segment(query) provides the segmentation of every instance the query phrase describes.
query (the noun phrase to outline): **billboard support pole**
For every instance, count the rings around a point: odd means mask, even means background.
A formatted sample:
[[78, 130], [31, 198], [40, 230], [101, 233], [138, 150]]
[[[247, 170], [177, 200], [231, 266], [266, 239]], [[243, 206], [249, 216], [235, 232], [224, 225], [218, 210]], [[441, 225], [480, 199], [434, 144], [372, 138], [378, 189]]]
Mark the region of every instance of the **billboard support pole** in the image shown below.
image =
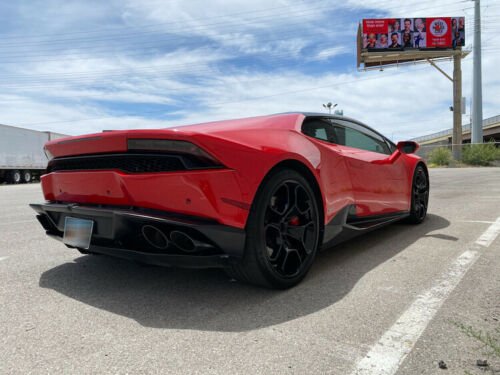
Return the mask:
[[462, 134], [462, 112], [461, 108], [462, 94], [462, 80], [461, 61], [462, 57], [460, 53], [455, 53], [453, 57], [454, 66], [453, 75], [453, 121], [452, 144], [452, 148], [453, 158], [457, 161], [461, 160]]
[[[380, 69], [384, 66], [397, 66], [420, 62], [427, 62], [453, 83], [453, 117], [452, 152], [454, 160], [460, 161], [462, 152], [462, 75], [461, 60], [471, 52], [462, 48], [465, 43], [463, 31], [465, 17], [454, 18], [450, 17], [414, 19], [413, 27], [423, 26], [429, 32], [426, 36], [432, 35], [431, 42], [428, 38], [424, 46], [411, 44], [406, 48], [408, 40], [401, 46], [399, 38], [392, 38], [396, 33], [391, 34], [391, 44], [381, 44], [383, 35], [387, 36], [390, 31], [400, 30], [396, 27], [395, 18], [391, 25], [388, 19], [365, 19], [358, 25], [357, 44], [358, 57], [357, 62], [359, 71], [361, 64], [363, 70]], [[436, 65], [435, 60], [453, 59], [453, 75], [451, 76]], [[475, 52], [480, 54], [479, 13], [476, 9]], [[474, 105], [475, 115], [478, 115], [478, 106], [475, 102], [481, 98], [474, 94]], [[413, 25], [411, 19], [405, 19], [405, 30]], [[475, 86], [480, 87], [480, 80], [474, 80]], [[473, 0], [478, 8], [480, 0]], [[477, 63], [475, 54], [474, 59], [475, 66], [481, 67]], [[418, 35], [420, 41], [422, 36]], [[419, 19], [418, 26], [416, 24]]]
[[460, 52], [456, 52], [453, 56], [454, 67], [453, 74], [453, 78], [449, 76], [446, 72], [436, 65], [432, 60], [428, 58], [427, 61], [453, 83], [453, 121], [452, 144], [452, 148], [453, 158], [458, 161], [461, 160], [462, 130], [462, 80], [461, 61], [462, 57]]
[[453, 82], [453, 78], [449, 76], [449, 75], [430, 59], [428, 57], [427, 61], [435, 68], [440, 72], [447, 78], [452, 82]]

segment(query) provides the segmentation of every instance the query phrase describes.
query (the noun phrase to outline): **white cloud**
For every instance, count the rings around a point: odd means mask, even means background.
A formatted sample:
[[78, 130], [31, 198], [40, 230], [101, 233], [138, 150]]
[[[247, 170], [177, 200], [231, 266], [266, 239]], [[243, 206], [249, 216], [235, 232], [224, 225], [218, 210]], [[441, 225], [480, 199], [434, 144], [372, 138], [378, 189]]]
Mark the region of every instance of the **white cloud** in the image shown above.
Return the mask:
[[[120, 19], [130, 26], [125, 33], [148, 32], [146, 41], [132, 40], [128, 50], [125, 37], [118, 43], [104, 40], [108, 34], [93, 33], [91, 37], [100, 38], [98, 52], [77, 43], [58, 49], [52, 57], [20, 59], [18, 64], [0, 64], [2, 83], [0, 90], [0, 122], [71, 134], [78, 134], [109, 129], [160, 127], [288, 111], [323, 111], [322, 104], [331, 101], [338, 103], [347, 115], [364, 121], [396, 139], [408, 138], [451, 127], [452, 117], [448, 109], [451, 104], [452, 88], [449, 82], [430, 66], [422, 65], [362, 73], [356, 71], [354, 65], [354, 38], [357, 20], [351, 18], [331, 21], [319, 4], [315, 8], [305, 2], [283, 1], [271, 4], [262, 0], [252, 2], [215, 0], [209, 4], [201, 1], [137, 1], [96, 7], [104, 13], [98, 16], [83, 12], [81, 20], [66, 7], [66, 12], [79, 29], [84, 29], [87, 18], [92, 25], [99, 19]], [[500, 104], [499, 79], [494, 52], [485, 54], [483, 62], [484, 104], [484, 117], [498, 114]], [[350, 0], [347, 5], [361, 10], [377, 6], [381, 14], [425, 15], [427, 10], [400, 2], [395, 10], [392, 2]], [[470, 97], [472, 65], [468, 56], [463, 65], [464, 96]], [[49, 22], [60, 2], [48, 2], [40, 18]], [[306, 69], [300, 64], [314, 61], [325, 66], [322, 71]], [[67, 23], [62, 21], [45, 32], [69, 30]], [[141, 47], [141, 43], [159, 46], [141, 53], [130, 51]], [[110, 24], [111, 36], [119, 35], [120, 26]], [[352, 66], [339, 66], [338, 59], [347, 60], [351, 56]], [[29, 52], [34, 56], [48, 53], [43, 47]], [[446, 14], [461, 15], [459, 8], [446, 9]], [[452, 62], [444, 62], [439, 65], [450, 73]], [[31, 13], [18, 23], [35, 20], [36, 15]], [[500, 13], [500, 8], [490, 9], [489, 16]], [[185, 40], [204, 42], [195, 44], [176, 42]], [[101, 52], [107, 44], [114, 53]], [[74, 39], [81, 34], [67, 34]], [[488, 47], [494, 49], [495, 45], [488, 41]], [[441, 7], [437, 7], [433, 13], [440, 13]], [[496, 35], [491, 30], [488, 39]]]
[[326, 60], [338, 55], [345, 54], [345, 53], [350, 50], [345, 46], [335, 46], [337, 47], [333, 47], [320, 50], [316, 55], [316, 59], [321, 60]]

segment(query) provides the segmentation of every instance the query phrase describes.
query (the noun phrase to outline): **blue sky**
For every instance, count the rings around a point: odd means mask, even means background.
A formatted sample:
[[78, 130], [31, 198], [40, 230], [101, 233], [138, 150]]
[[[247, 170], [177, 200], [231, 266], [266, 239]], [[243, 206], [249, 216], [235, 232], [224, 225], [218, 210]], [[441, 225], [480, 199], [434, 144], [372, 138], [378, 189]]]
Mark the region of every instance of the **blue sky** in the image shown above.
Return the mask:
[[[448, 109], [452, 99], [451, 83], [427, 63], [360, 73], [356, 70], [355, 39], [357, 24], [364, 17], [466, 16], [466, 44], [470, 47], [472, 40], [473, 2], [463, 0], [397, 2], [384, 0], [308, 1], [221, 1], [181, 0], [71, 1], [47, 0], [1, 2], [0, 49], [0, 123], [71, 134], [98, 132], [104, 129], [154, 128], [289, 111], [323, 111], [322, 103], [333, 101], [345, 114], [372, 125], [396, 141], [451, 127], [452, 116]], [[496, 67], [500, 49], [495, 33], [500, 15], [500, 5], [494, 0], [483, 0], [483, 83], [484, 117], [500, 114], [500, 76]], [[472, 55], [463, 60], [463, 95], [470, 99], [472, 83]], [[439, 65], [451, 74], [452, 63], [446, 60]], [[466, 124], [470, 118], [466, 114], [462, 119]]]

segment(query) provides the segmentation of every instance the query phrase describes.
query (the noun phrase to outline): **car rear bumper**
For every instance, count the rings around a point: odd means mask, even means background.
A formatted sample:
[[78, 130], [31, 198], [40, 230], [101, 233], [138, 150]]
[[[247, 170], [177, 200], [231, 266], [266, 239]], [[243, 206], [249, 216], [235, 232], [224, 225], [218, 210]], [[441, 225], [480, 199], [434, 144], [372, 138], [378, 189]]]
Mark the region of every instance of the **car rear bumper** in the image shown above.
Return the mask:
[[245, 230], [219, 224], [213, 221], [197, 218], [175, 215], [170, 213], [137, 208], [107, 207], [86, 206], [75, 204], [44, 203], [29, 205], [38, 213], [37, 218], [48, 235], [62, 241], [64, 233], [64, 225], [66, 217], [71, 217], [92, 220], [94, 225], [89, 249], [78, 249], [85, 252], [98, 253], [158, 265], [197, 268], [223, 267], [232, 261], [236, 261], [242, 257], [245, 243]]
[[249, 213], [250, 203], [250, 196], [246, 190], [246, 183], [236, 171], [228, 169], [211, 169], [174, 172], [144, 173], [129, 173], [113, 170], [63, 171], [45, 174], [41, 178], [41, 183], [46, 201], [72, 203], [91, 206], [100, 205], [114, 207], [138, 207], [165, 212], [172, 212], [211, 219], [221, 224], [233, 227], [244, 228]]

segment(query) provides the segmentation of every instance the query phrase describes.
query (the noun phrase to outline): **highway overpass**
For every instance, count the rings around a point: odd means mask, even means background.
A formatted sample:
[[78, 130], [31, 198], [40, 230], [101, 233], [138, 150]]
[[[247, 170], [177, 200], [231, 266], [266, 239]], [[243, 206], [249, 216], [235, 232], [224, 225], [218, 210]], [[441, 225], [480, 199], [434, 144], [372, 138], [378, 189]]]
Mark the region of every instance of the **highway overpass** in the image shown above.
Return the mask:
[[[415, 138], [411, 140], [418, 142], [422, 146], [452, 145], [452, 129], [450, 129]], [[500, 114], [483, 120], [483, 138], [485, 142], [493, 140], [496, 142], [500, 142]], [[471, 143], [471, 124], [462, 125], [462, 143]]]

